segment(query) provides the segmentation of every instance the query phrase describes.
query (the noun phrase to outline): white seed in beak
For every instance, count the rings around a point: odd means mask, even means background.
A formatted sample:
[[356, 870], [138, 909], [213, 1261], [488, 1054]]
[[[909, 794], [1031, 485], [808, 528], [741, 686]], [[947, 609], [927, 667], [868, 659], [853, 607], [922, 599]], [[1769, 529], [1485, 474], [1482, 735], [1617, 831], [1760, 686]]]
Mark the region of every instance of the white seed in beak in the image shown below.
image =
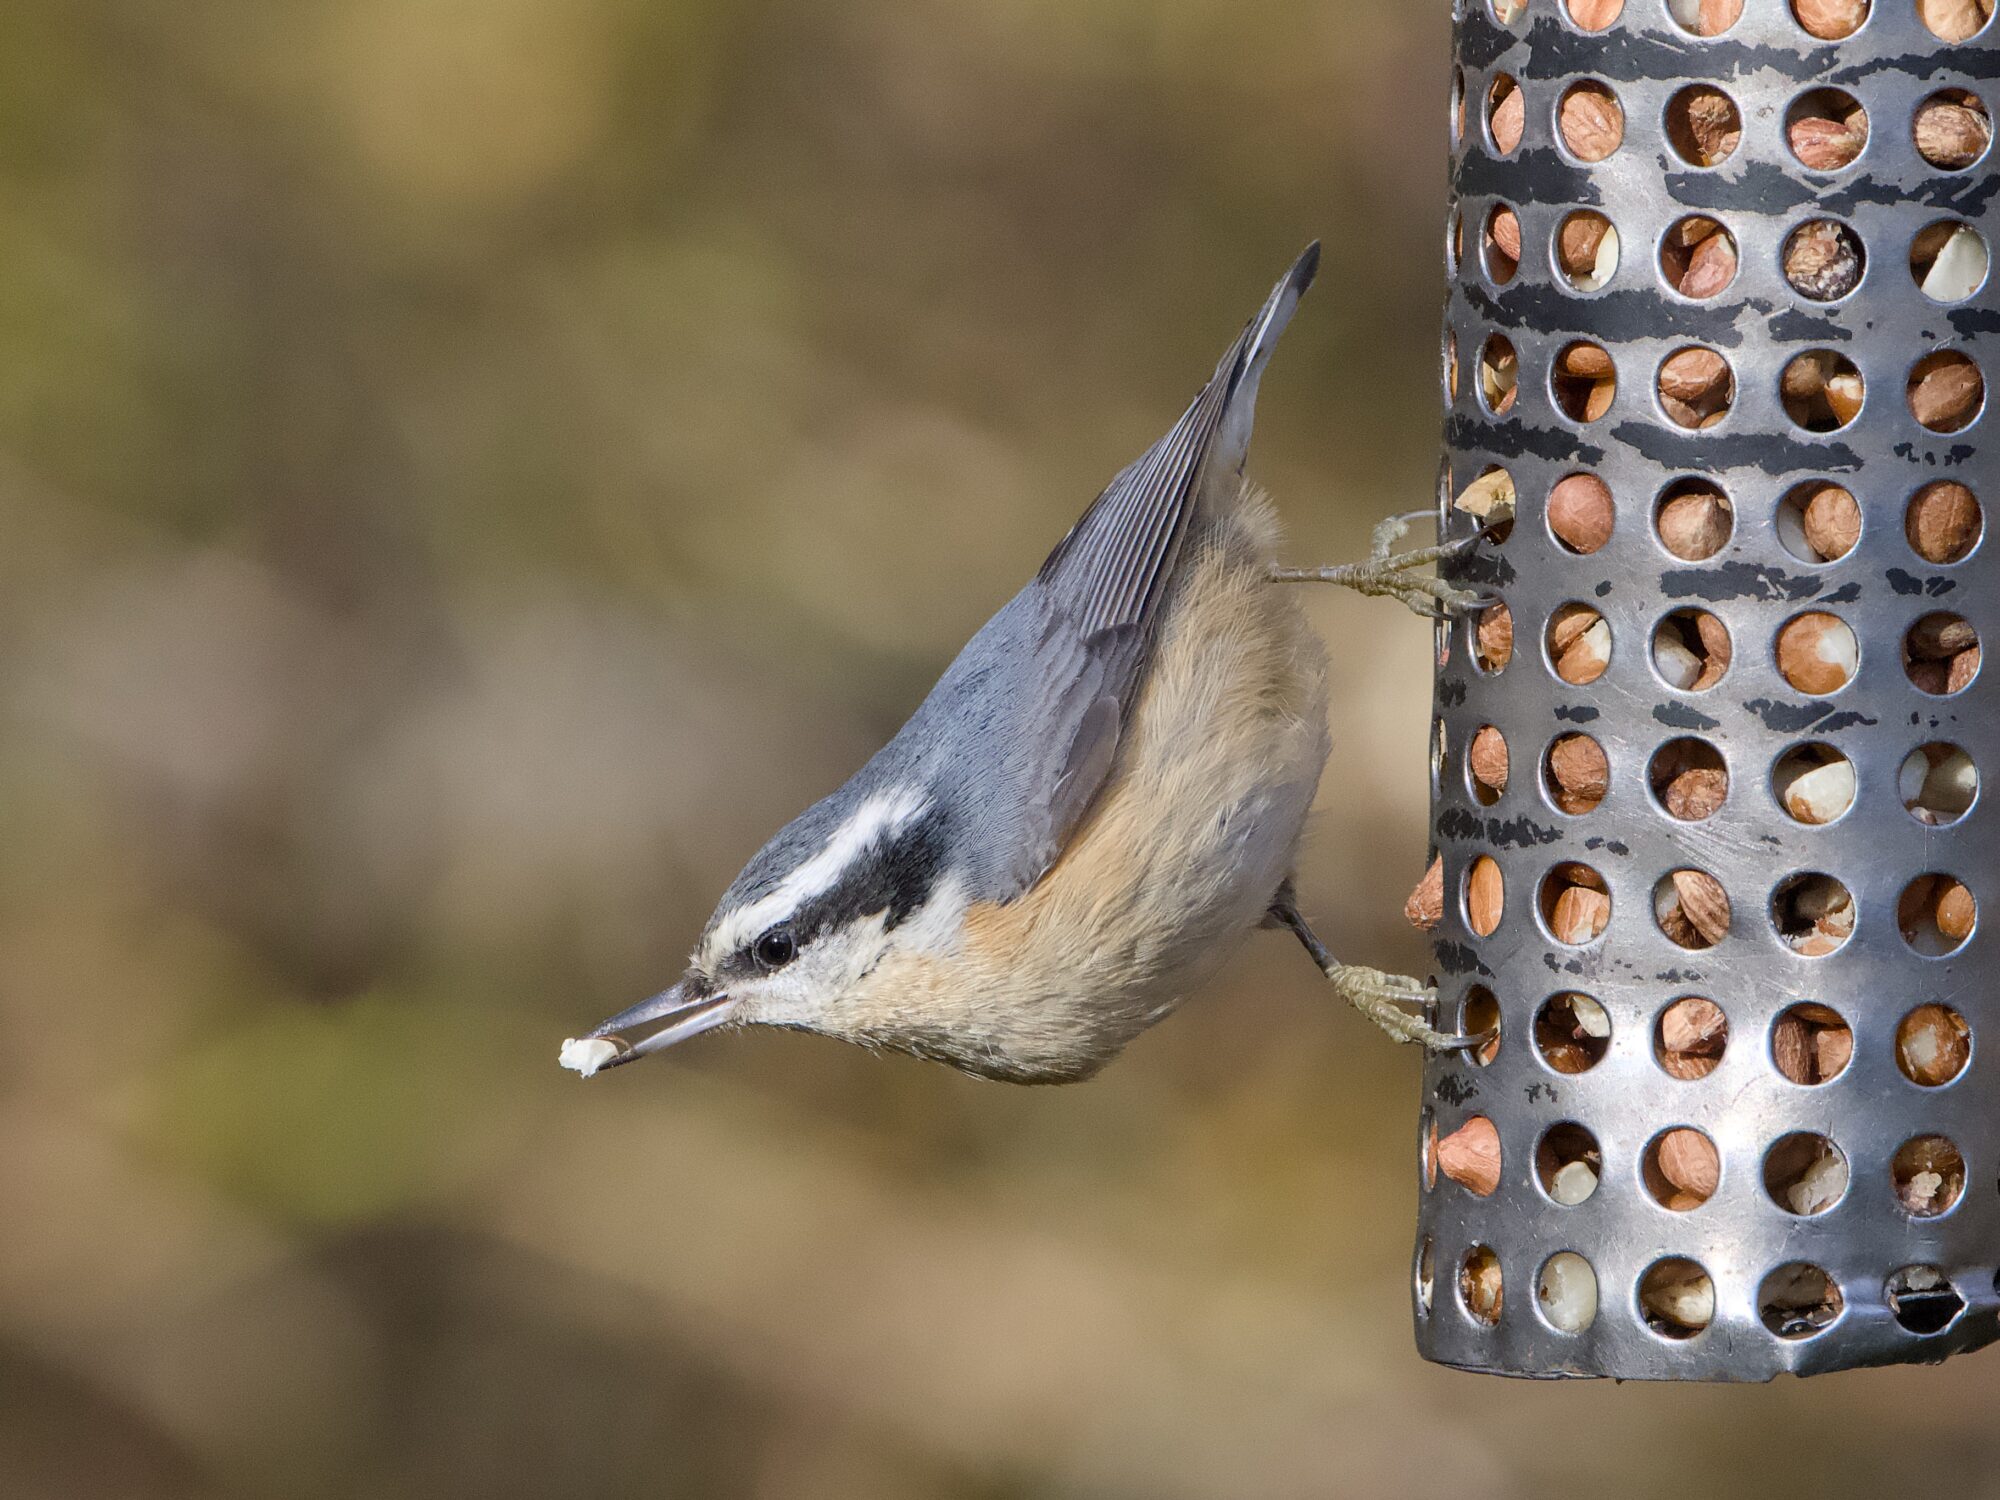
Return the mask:
[[575, 1039], [564, 1040], [559, 1055], [559, 1065], [575, 1071], [585, 1078], [589, 1078], [619, 1055], [621, 1047], [609, 1038], [595, 1038]]

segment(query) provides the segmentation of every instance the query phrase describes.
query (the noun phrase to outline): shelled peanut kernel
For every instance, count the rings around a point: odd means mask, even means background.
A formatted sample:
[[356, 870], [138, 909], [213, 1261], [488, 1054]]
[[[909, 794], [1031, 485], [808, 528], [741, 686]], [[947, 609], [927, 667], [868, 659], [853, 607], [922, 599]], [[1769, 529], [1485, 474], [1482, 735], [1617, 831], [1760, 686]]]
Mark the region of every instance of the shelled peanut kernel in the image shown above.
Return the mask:
[[1596, 808], [1609, 790], [1609, 762], [1602, 747], [1592, 736], [1578, 732], [1560, 736], [1551, 744], [1545, 763], [1545, 774], [1551, 798], [1561, 811], [1574, 815], [1586, 813]]
[[1490, 1196], [1499, 1184], [1502, 1166], [1500, 1141], [1496, 1127], [1485, 1116], [1474, 1116], [1457, 1130], [1439, 1140], [1437, 1146], [1438, 1169], [1443, 1175], [1481, 1197]]
[[1708, 1076], [1720, 1062], [1728, 1042], [1728, 1025], [1724, 1012], [1711, 999], [1688, 997], [1675, 1001], [1662, 1012], [1656, 1029], [1655, 1054], [1663, 1070], [1676, 1079], [1693, 1080]]

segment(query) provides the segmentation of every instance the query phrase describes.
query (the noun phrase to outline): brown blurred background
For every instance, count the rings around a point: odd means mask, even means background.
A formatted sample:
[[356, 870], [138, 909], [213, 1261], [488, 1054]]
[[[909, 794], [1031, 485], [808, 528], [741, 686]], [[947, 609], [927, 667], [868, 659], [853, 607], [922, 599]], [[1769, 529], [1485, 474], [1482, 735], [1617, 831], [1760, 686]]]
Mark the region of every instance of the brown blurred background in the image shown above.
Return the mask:
[[[1325, 236], [1328, 268], [1268, 382], [1258, 457], [1306, 562], [1353, 556], [1378, 513], [1425, 504], [1432, 484], [1446, 5], [1370, 0], [7, 0], [0, 18], [0, 1496], [15, 1497], [1118, 1497], [1878, 1493], [1920, 1474], [1932, 1490], [1993, 1493], [1988, 1363], [1736, 1390], [1518, 1386], [1424, 1367], [1407, 1334], [1416, 1060], [1331, 1003], [1296, 951], [1276, 938], [1091, 1087], [1019, 1092], [801, 1037], [727, 1036], [585, 1088], [553, 1065], [561, 1037], [665, 983], [720, 887], [767, 832], [854, 768], [1111, 474], [1159, 433], [1302, 242]], [[1304, 898], [1338, 951], [1401, 968], [1424, 960], [1396, 913], [1423, 860], [1426, 631], [1393, 606], [1317, 596], [1343, 706]]]

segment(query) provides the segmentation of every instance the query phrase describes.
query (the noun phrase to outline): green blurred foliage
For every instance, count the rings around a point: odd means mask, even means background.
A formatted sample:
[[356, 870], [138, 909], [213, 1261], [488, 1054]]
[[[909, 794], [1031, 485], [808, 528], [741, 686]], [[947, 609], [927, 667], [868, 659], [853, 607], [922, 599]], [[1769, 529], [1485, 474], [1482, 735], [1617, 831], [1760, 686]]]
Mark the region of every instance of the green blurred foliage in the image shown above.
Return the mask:
[[[1744, 1391], [1518, 1387], [1424, 1367], [1407, 1335], [1415, 1061], [1342, 1012], [1276, 938], [1089, 1088], [1021, 1093], [799, 1037], [724, 1037], [584, 1089], [552, 1065], [559, 1038], [668, 980], [717, 891], [772, 827], [854, 768], [1109, 475], [1156, 435], [1296, 248], [1323, 235], [1328, 269], [1267, 385], [1257, 462], [1308, 561], [1352, 556], [1376, 515], [1425, 503], [1435, 469], [1436, 252], [1443, 174], [1445, 7], [1384, 0], [987, 0], [13, 0], [0, 10], [0, 1194], [0, 1495], [73, 1500], [264, 1496], [1171, 1497], [1749, 1493], [1989, 1486], [1990, 1421], [1973, 1366]], [[1426, 633], [1390, 607], [1313, 599], [1336, 655], [1337, 761], [1301, 887], [1336, 949], [1405, 968], [1423, 960], [1396, 913], [1423, 860]]]

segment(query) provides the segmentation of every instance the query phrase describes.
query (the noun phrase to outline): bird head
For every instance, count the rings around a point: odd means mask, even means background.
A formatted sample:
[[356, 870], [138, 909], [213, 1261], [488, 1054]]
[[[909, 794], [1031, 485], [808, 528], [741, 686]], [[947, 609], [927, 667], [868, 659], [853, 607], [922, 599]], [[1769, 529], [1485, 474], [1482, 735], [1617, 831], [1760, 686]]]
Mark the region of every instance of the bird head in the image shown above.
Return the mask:
[[840, 1034], [843, 1004], [890, 953], [901, 947], [934, 947], [951, 941], [966, 907], [945, 867], [947, 823], [930, 795], [914, 787], [868, 788], [852, 783], [781, 830], [750, 862], [725, 894], [697, 944], [683, 978], [666, 991], [609, 1018], [584, 1037], [565, 1041], [560, 1061], [587, 1077], [719, 1027], [755, 1024]]

